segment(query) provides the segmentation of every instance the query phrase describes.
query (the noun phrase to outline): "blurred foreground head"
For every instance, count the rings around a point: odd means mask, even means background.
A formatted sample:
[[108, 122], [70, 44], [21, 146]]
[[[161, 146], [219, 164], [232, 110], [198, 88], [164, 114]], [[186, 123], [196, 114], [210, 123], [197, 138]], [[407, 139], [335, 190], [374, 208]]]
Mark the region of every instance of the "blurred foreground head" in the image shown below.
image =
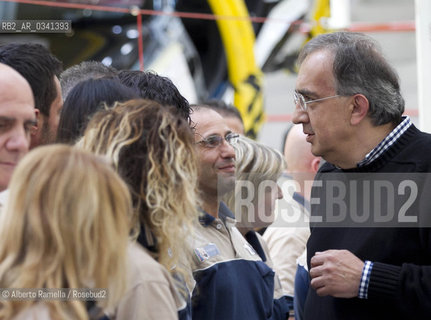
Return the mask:
[[[126, 186], [105, 159], [72, 147], [61, 145], [52, 145], [35, 149], [22, 160], [14, 173], [10, 186], [9, 202], [1, 216], [0, 275], [0, 283], [2, 288], [106, 288], [110, 291], [108, 298], [100, 302], [101, 307], [114, 306], [124, 292], [126, 279], [126, 249], [129, 235], [131, 206], [129, 193]], [[52, 319], [87, 319], [87, 312], [84, 300], [46, 300], [42, 302], [49, 308]], [[20, 311], [38, 302], [33, 300], [23, 301], [1, 300], [0, 318], [10, 319]]]

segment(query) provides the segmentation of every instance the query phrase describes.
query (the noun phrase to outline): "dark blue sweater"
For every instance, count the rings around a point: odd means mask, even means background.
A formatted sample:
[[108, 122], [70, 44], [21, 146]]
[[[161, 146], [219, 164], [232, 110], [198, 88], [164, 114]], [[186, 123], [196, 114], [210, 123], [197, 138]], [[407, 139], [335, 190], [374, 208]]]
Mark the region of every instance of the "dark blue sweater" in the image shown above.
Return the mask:
[[[349, 197], [353, 189], [347, 189], [345, 200], [347, 216], [343, 222], [329, 223], [311, 223], [311, 235], [307, 245], [308, 254], [307, 259], [310, 267], [310, 260], [316, 252], [331, 249], [347, 249], [362, 260], [369, 260], [374, 263], [368, 290], [368, 299], [351, 298], [318, 297], [315, 290], [310, 288], [306, 301], [304, 319], [431, 319], [431, 232], [429, 220], [431, 213], [431, 184], [427, 172], [431, 172], [431, 135], [421, 132], [412, 125], [380, 158], [366, 166], [347, 170], [341, 170], [328, 163], [321, 168], [315, 179], [322, 181], [322, 187], [313, 187], [312, 198], [320, 200], [320, 204], [311, 206], [311, 217], [322, 217], [325, 222], [328, 216], [334, 217], [341, 212], [340, 206], [328, 205], [333, 199], [341, 194], [329, 193], [326, 182], [341, 178], [343, 184], [370, 181], [370, 188], [357, 193], [353, 198]], [[415, 203], [408, 208], [407, 216], [418, 216], [418, 223], [396, 225], [396, 220], [403, 203], [411, 196], [412, 189], [404, 189], [395, 183], [410, 179], [419, 187]], [[391, 221], [382, 223], [374, 222], [376, 211], [390, 209], [391, 196], [395, 196], [395, 216]], [[375, 181], [389, 181], [391, 185], [395, 184], [393, 195], [378, 194], [372, 188]], [[363, 223], [355, 224], [355, 219], [351, 219], [352, 212], [356, 214], [356, 218], [361, 214], [368, 214], [371, 218]], [[373, 206], [364, 205], [368, 200]], [[408, 192], [401, 196], [403, 190]], [[387, 173], [397, 173], [392, 176]]]

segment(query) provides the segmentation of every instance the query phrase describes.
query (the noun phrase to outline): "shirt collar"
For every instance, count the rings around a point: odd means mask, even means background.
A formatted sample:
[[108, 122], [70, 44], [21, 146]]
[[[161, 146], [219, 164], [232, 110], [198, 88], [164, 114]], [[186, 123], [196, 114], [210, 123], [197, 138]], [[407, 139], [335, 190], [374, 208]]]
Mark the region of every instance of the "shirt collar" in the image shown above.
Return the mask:
[[304, 207], [308, 207], [309, 206], [309, 202], [300, 194], [296, 192], [294, 192], [292, 198], [298, 203]]
[[200, 211], [202, 211], [202, 215], [199, 216], [199, 221], [201, 225], [206, 227], [210, 225], [215, 219], [215, 218], [203, 210]]
[[219, 209], [219, 217], [223, 220], [224, 220], [228, 217], [234, 219], [235, 219], [234, 215], [224, 202], [220, 202]]
[[360, 161], [357, 165], [357, 167], [362, 167], [371, 163], [383, 155], [399, 138], [412, 124], [411, 119], [407, 116], [403, 116], [401, 123], [390, 132], [379, 144], [366, 155], [364, 159]]
[[[221, 220], [224, 221], [228, 218], [234, 219], [234, 215], [233, 214], [230, 210], [224, 203], [225, 202], [221, 202], [220, 201], [218, 214]], [[199, 217], [199, 221], [202, 225], [206, 227], [212, 224], [215, 219], [214, 217], [203, 210], [201, 210], [203, 214]]]

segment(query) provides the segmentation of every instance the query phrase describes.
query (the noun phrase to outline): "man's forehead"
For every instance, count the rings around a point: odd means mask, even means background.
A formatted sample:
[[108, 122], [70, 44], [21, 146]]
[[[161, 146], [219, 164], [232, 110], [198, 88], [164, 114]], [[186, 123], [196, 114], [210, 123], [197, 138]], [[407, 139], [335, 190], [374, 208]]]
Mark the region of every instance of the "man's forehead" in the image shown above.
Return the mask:
[[20, 75], [17, 71], [3, 64], [0, 64], [0, 101], [7, 103], [18, 103], [29, 104], [34, 109], [34, 99], [32, 90], [29, 84], [24, 77]]
[[296, 86], [295, 90], [304, 95], [308, 95], [312, 96], [323, 90], [330, 90], [335, 87], [335, 80], [332, 73], [333, 53], [327, 50], [320, 50], [310, 54], [302, 63], [299, 69], [296, 81]]
[[0, 90], [0, 116], [9, 118], [20, 119], [24, 121], [31, 120], [35, 120], [34, 102], [32, 94], [15, 87], [16, 88], [9, 88], [10, 90]]
[[36, 117], [33, 106], [29, 104], [12, 105], [1, 100], [0, 96], [0, 118], [11, 121], [16, 120], [27, 122], [36, 121]]
[[196, 132], [202, 135], [209, 134], [213, 134], [217, 133], [223, 135], [231, 131], [225, 119], [216, 112], [210, 109], [206, 109], [204, 110], [200, 110], [192, 114], [191, 118], [195, 125], [195, 132]]
[[0, 116], [17, 116], [25, 118], [33, 119], [35, 116], [33, 95], [28, 95], [24, 92], [20, 90], [11, 90], [7, 93], [0, 89]]

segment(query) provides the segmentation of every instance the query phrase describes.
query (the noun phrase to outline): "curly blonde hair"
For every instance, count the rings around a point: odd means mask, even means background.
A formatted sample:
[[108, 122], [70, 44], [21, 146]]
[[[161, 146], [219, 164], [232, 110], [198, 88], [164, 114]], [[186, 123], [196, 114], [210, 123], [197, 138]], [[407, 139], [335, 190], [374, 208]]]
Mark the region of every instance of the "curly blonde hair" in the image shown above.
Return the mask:
[[[131, 193], [138, 222], [148, 227], [157, 240], [157, 248], [156, 259], [173, 274], [179, 271], [178, 264], [180, 256], [182, 264], [189, 260], [184, 258], [189, 256], [186, 243], [191, 231], [193, 222], [198, 220], [197, 179], [197, 161], [193, 134], [187, 122], [178, 113], [174, 108], [163, 106], [156, 102], [148, 100], [132, 100], [125, 103], [120, 103], [110, 109], [99, 112], [91, 120], [83, 138], [78, 144], [82, 147], [97, 154], [105, 155], [109, 157], [117, 170], [129, 186]], [[187, 277], [187, 273], [183, 273], [183, 277]]]
[[[24, 157], [17, 167], [12, 177], [8, 202], [0, 218], [0, 288], [108, 288], [108, 298], [99, 302], [98, 307], [107, 308], [115, 306], [125, 291], [126, 275], [126, 253], [130, 227], [131, 199], [126, 185], [105, 160], [84, 151], [61, 145], [53, 145], [37, 148]], [[88, 319], [85, 302], [77, 300], [43, 300], [53, 319]], [[0, 319], [11, 319], [20, 312], [36, 304], [37, 301], [0, 300]]]

